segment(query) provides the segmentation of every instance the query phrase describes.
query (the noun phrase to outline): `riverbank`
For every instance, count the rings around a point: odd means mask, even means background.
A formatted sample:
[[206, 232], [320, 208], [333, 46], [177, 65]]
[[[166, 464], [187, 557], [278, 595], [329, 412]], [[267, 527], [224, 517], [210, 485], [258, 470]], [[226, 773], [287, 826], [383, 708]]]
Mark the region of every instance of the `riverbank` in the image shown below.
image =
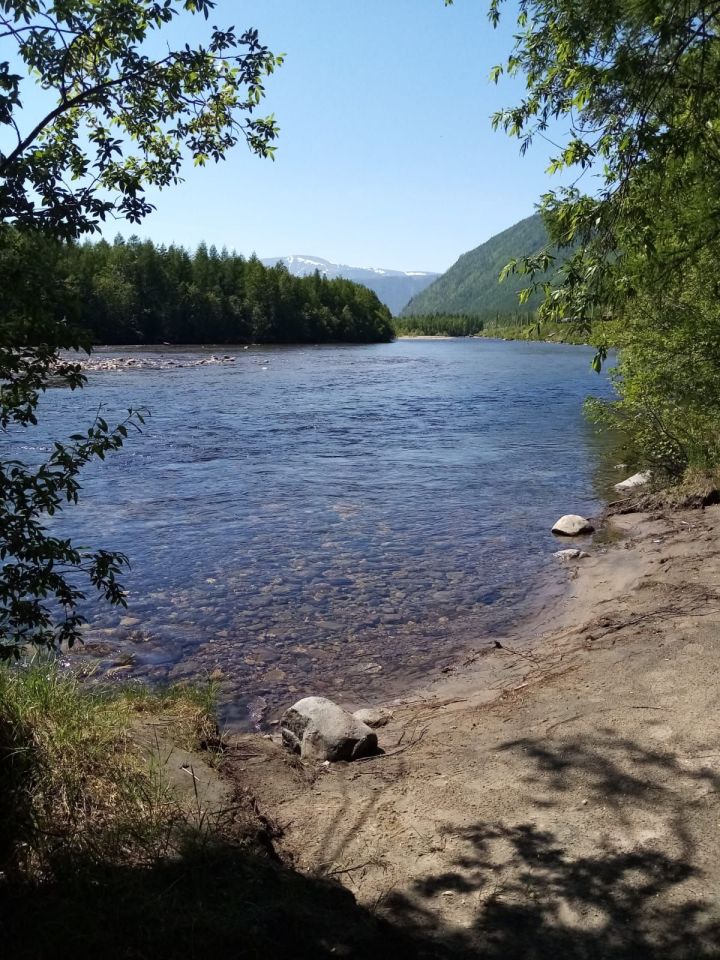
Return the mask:
[[[709, 960], [720, 951], [720, 750], [720, 592], [720, 507], [680, 512], [659, 507], [653, 513], [618, 515], [589, 557], [572, 565], [569, 589], [511, 635], [488, 639], [435, 682], [390, 704], [395, 716], [378, 734], [385, 754], [350, 764], [310, 765], [285, 752], [276, 739], [250, 734], [214, 741], [201, 700], [112, 699], [111, 726], [97, 724], [75, 691], [48, 715], [73, 723], [73, 737], [33, 739], [64, 756], [69, 742], [81, 777], [64, 768], [82, 803], [64, 790], [47, 810], [48, 828], [37, 836], [51, 853], [47, 867], [28, 885], [0, 876], [3, 939], [14, 958], [89, 957], [238, 957], [309, 958], [436, 958], [614, 960]], [[133, 764], [131, 817], [109, 818], [117, 806], [102, 774], [108, 760], [116, 771]], [[7, 814], [7, 783], [35, 788], [35, 778], [3, 779], [0, 799]], [[57, 832], [74, 810], [84, 826], [78, 835]], [[45, 710], [22, 713], [48, 731]], [[189, 743], [178, 743], [180, 709]]]
[[532, 341], [558, 344], [579, 345], [593, 345], [598, 344], [617, 345], [619, 332], [611, 322], [595, 321], [589, 329], [580, 328], [574, 324], [545, 321], [541, 323], [533, 322], [522, 324], [500, 325], [496, 326], [490, 325], [474, 334], [475, 337], [508, 341]]
[[385, 757], [313, 771], [287, 758], [276, 744], [247, 737], [234, 740], [225, 768], [283, 829], [276, 848], [306, 874], [334, 878], [351, 890], [361, 904], [431, 945], [427, 956], [677, 958], [717, 956], [720, 949], [720, 847], [716, 829], [720, 814], [720, 593], [720, 509], [701, 511], [627, 515], [610, 522], [621, 541], [578, 562], [568, 595], [538, 621], [485, 656], [472, 656], [428, 689], [394, 704], [394, 719], [379, 734]]
[[581, 345], [593, 344], [592, 334], [585, 332], [581, 332], [575, 329], [572, 324], [529, 323], [531, 324], [519, 325], [490, 327], [474, 335], [480, 338], [504, 340], [505, 341], [531, 341], [560, 344]]
[[531, 322], [504, 326], [490, 325], [470, 333], [459, 333], [455, 335], [443, 334], [396, 334], [396, 340], [429, 340], [468, 339], [477, 338], [504, 341], [529, 341], [575, 345], [592, 345], [595, 341], [595, 332], [601, 341], [608, 342], [610, 335], [609, 325], [602, 325], [602, 330], [580, 331], [571, 323], [551, 323], [545, 322], [541, 324]]

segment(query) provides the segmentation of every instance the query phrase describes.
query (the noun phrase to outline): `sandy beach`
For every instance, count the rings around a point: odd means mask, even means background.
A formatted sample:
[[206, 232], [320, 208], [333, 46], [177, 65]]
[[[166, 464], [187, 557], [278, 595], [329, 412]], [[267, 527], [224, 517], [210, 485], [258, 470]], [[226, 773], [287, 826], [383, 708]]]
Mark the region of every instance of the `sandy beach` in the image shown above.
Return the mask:
[[512, 636], [478, 639], [477, 651], [428, 686], [390, 705], [395, 717], [378, 733], [385, 755], [350, 764], [310, 766], [285, 753], [276, 741], [247, 735], [232, 739], [223, 768], [273, 827], [275, 851], [303, 874], [330, 878], [349, 889], [359, 904], [414, 939], [417, 956], [665, 958], [720, 956], [720, 700], [720, 507], [703, 510], [630, 514], [607, 521], [617, 542], [593, 545], [589, 559], [575, 561], [566, 595], [554, 599]]

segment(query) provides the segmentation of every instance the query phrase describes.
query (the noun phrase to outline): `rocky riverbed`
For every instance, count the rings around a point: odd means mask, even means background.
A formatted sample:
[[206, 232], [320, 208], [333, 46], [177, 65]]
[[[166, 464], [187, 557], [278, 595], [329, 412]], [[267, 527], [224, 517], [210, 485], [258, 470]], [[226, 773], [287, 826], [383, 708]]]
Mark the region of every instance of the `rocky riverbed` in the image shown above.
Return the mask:
[[604, 395], [609, 385], [589, 371], [590, 350], [474, 340], [408, 341], [370, 346], [244, 347], [117, 347], [93, 353], [85, 391], [51, 391], [24, 457], [41, 457], [53, 439], [67, 436], [101, 412], [109, 424], [123, 419], [129, 407], [151, 413], [121, 451], [85, 472], [80, 504], [53, 522], [79, 543], [121, 550], [133, 564], [122, 576], [130, 604], [126, 612], [88, 603], [87, 646], [72, 657], [116, 680], [163, 682], [213, 676], [219, 682], [224, 721], [238, 728], [269, 724], [289, 704], [320, 689], [336, 699], [358, 694], [371, 703], [449, 668], [462, 656], [487, 645], [487, 638], [523, 619], [544, 601], [545, 582], [560, 588], [567, 574], [551, 556], [560, 546], [549, 526], [562, 512], [592, 516], [599, 508], [599, 448], [582, 415], [581, 404], [589, 389]]
[[116, 372], [132, 370], [173, 370], [207, 366], [227, 365], [236, 363], [238, 357], [230, 355], [212, 355], [205, 357], [175, 357], [171, 355], [161, 356], [145, 356], [141, 354], [137, 356], [120, 355], [116, 356], [97, 356], [82, 357], [77, 361], [85, 372]]

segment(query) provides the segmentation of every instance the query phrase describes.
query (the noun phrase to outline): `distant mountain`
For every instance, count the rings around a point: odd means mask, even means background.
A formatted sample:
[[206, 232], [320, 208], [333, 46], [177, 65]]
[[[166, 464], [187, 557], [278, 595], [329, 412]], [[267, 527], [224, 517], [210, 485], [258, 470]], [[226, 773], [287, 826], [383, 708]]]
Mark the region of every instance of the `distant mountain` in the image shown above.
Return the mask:
[[406, 272], [376, 268], [361, 268], [333, 263], [319, 257], [299, 255], [266, 258], [261, 261], [265, 266], [274, 266], [280, 262], [284, 263], [291, 274], [304, 277], [317, 271], [322, 275], [332, 279], [341, 277], [366, 286], [375, 292], [381, 301], [385, 303], [394, 314], [398, 314], [409, 300], [438, 278], [440, 274], [427, 272]]
[[539, 297], [531, 298], [528, 304], [519, 308], [517, 292], [528, 285], [528, 277], [510, 276], [501, 284], [498, 279], [502, 269], [509, 260], [538, 252], [547, 243], [547, 233], [540, 216], [536, 214], [523, 220], [460, 257], [454, 265], [408, 303], [402, 312], [402, 316], [423, 315], [438, 313], [461, 314], [509, 313], [534, 308], [539, 302]]

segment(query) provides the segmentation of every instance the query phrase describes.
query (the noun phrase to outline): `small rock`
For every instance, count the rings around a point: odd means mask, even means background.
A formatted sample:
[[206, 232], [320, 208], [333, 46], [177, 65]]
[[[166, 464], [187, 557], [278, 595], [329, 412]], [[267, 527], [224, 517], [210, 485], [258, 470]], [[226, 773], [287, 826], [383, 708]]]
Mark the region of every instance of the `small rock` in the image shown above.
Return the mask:
[[136, 658], [132, 652], [124, 652], [119, 655], [113, 663], [111, 667], [118, 668], [128, 668], [134, 666]]
[[365, 724], [327, 698], [311, 696], [301, 699], [286, 711], [281, 720], [281, 732], [283, 744], [292, 751], [300, 754], [301, 758], [324, 761], [348, 761], [372, 754], [377, 750], [377, 735]]
[[353, 717], [373, 729], [386, 726], [394, 716], [392, 710], [380, 707], [378, 708], [366, 708], [358, 710], [353, 713]]
[[649, 484], [652, 478], [652, 473], [649, 471], [643, 471], [635, 474], [625, 480], [614, 485], [614, 489], [619, 492], [630, 490]]
[[71, 650], [74, 655], [86, 655], [94, 657], [105, 657], [110, 655], [115, 652], [115, 648], [108, 644], [95, 641], [90, 641], [77, 645]]
[[584, 551], [577, 549], [571, 548], [554, 552], [553, 556], [563, 562], [566, 562], [574, 560], [587, 558], [591, 555]]
[[105, 677], [114, 677], [132, 670], [133, 669], [132, 665], [117, 665], [119, 666], [114, 666], [105, 671]]
[[578, 515], [564, 515], [556, 522], [552, 528], [553, 533], [566, 536], [577, 536], [583, 534], [588, 534], [594, 532], [594, 527], [590, 521], [585, 518]]

